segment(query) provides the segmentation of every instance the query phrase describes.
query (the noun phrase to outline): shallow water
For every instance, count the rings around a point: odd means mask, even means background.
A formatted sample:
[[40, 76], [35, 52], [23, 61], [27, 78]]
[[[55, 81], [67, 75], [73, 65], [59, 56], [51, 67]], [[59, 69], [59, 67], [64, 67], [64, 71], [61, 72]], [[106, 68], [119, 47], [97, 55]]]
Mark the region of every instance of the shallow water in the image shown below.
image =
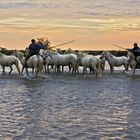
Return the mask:
[[115, 139], [119, 140], [123, 139], [132, 140], [138, 140], [140, 137], [139, 129], [140, 131], [140, 94], [139, 89], [140, 75], [138, 72], [137, 75], [123, 74], [121, 70], [116, 70], [114, 74], [110, 74], [108, 70], [106, 70], [103, 75], [101, 79], [94, 79], [91, 75], [85, 76], [81, 74], [77, 75], [71, 75], [66, 72], [63, 74], [49, 74], [37, 79], [29, 78], [22, 76], [20, 77], [15, 73], [10, 76], [8, 75], [0, 75], [0, 123], [0, 139], [5, 140], [75, 140], [100, 140]]

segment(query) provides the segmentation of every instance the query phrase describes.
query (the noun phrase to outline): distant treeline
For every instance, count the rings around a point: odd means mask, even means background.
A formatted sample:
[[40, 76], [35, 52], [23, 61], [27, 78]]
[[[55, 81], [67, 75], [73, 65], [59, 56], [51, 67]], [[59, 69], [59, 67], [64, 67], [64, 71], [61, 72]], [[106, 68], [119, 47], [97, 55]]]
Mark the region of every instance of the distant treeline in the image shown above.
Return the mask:
[[[127, 51], [121, 51], [109, 50], [111, 51], [108, 50], [110, 53], [116, 56], [126, 56], [127, 55]], [[96, 51], [92, 50], [84, 50], [84, 52], [87, 52], [89, 54], [95, 55], [99, 55], [104, 51], [100, 51], [94, 50]], [[7, 55], [11, 55], [14, 50], [11, 50], [4, 49], [0, 50], [0, 52], [6, 54]], [[22, 51], [24, 54], [24, 50], [19, 50]], [[61, 51], [64, 52], [65, 52], [65, 50]], [[78, 51], [77, 49], [76, 51]]]
[[[127, 51], [106, 50], [109, 51], [110, 53], [116, 56], [126, 56], [127, 55]], [[93, 51], [85, 51], [88, 52], [89, 54], [92, 54], [92, 55], [100, 55], [103, 51], [95, 51], [93, 50]], [[104, 50], [105, 51], [105, 50]]]
[[[1, 49], [0, 52], [6, 54], [7, 55], [11, 55], [12, 54], [14, 50]], [[22, 50], [18, 50], [21, 51], [24, 53], [26, 51]]]

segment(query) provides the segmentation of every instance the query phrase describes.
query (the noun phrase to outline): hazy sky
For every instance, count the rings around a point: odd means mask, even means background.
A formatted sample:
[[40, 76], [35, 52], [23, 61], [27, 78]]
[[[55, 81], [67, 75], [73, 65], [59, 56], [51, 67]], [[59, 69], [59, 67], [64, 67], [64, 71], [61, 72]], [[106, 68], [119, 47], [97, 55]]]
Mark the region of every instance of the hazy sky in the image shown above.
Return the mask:
[[48, 37], [52, 44], [52, 46], [73, 40], [76, 42], [60, 47], [63, 49], [69, 48], [76, 49], [84, 49], [95, 50], [99, 49], [103, 50], [110, 49], [118, 49], [112, 44], [116, 44], [127, 48], [131, 47], [134, 42], [140, 43], [140, 6], [140, 0], [0, 0], [0, 46], [5, 47], [9, 49], [23, 49], [28, 46], [32, 38], [44, 37]]

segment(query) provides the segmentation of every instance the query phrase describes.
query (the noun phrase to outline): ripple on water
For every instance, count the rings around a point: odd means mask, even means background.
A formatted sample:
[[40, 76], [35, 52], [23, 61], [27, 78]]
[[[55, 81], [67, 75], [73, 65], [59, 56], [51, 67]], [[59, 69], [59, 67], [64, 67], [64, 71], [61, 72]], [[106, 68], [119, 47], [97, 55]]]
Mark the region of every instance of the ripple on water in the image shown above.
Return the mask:
[[47, 139], [52, 140], [79, 140], [108, 139], [126, 139], [131, 140], [140, 138], [139, 130], [140, 126], [139, 124], [140, 120], [140, 110], [139, 112], [140, 99], [138, 87], [139, 85], [138, 78], [132, 77], [130, 75], [124, 74], [118, 72], [111, 75], [106, 71], [101, 79], [95, 79], [88, 76], [78, 75], [74, 76], [67, 74], [59, 75], [55, 75], [51, 74], [44, 78], [33, 80], [35, 79], [27, 79], [23, 77], [9, 76], [1, 76], [0, 83], [0, 130], [0, 138], [5, 139], [25, 139], [43, 140]]

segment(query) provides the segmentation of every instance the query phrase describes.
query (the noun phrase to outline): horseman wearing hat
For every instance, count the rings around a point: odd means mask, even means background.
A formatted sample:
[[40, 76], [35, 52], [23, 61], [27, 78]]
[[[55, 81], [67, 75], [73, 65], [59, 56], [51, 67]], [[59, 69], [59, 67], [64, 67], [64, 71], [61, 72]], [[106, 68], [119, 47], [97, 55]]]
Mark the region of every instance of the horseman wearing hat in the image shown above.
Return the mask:
[[28, 54], [25, 58], [25, 67], [27, 67], [27, 62], [30, 57], [34, 55], [38, 55], [40, 51], [40, 49], [43, 49], [45, 47], [41, 45], [39, 45], [37, 44], [34, 38], [33, 40], [32, 38], [31, 43], [28, 48], [29, 49], [29, 53]]

